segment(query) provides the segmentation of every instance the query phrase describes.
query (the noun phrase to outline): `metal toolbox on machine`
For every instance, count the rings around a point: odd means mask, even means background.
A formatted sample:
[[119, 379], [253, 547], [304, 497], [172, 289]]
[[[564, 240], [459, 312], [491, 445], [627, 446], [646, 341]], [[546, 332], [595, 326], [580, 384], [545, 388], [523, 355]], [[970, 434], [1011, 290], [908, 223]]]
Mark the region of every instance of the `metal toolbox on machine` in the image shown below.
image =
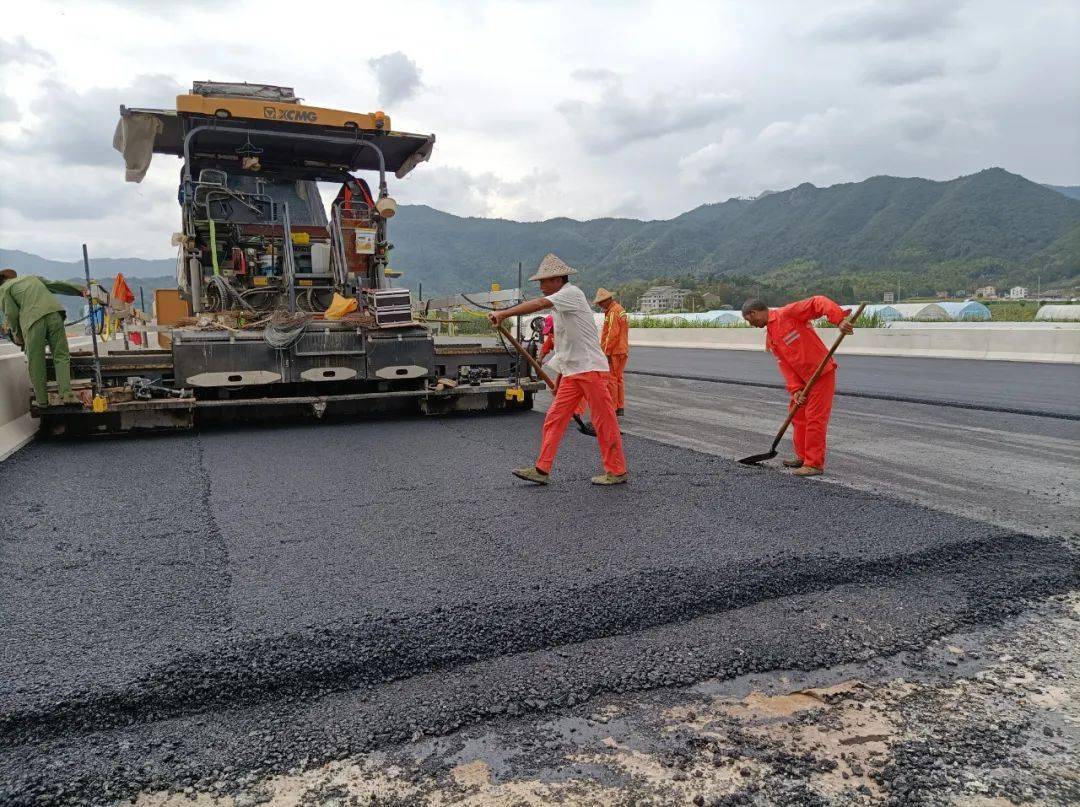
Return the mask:
[[411, 292], [407, 289], [366, 289], [363, 294], [363, 301], [365, 306], [374, 317], [378, 326], [405, 324], [412, 322], [412, 315]]

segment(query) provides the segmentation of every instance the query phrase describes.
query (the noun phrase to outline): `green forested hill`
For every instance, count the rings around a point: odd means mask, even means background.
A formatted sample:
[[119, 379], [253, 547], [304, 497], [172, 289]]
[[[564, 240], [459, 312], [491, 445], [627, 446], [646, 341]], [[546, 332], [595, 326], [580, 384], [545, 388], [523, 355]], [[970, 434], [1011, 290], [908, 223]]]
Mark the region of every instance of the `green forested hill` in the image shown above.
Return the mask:
[[534, 223], [457, 217], [422, 206], [403, 206], [393, 223], [394, 263], [413, 288], [423, 282], [425, 293], [482, 288], [492, 281], [512, 281], [518, 259], [531, 269], [550, 250], [585, 272], [587, 286], [661, 277], [730, 275], [749, 275], [789, 284], [852, 276], [880, 277], [886, 289], [894, 276], [919, 287], [956, 289], [980, 283], [1027, 282], [1040, 274], [1044, 284], [1067, 283], [1080, 274], [1080, 201], [998, 168], [945, 182], [882, 176], [821, 189], [809, 184], [750, 200], [738, 199], [702, 206], [670, 220], [645, 222], [625, 219], [603, 219], [581, 222], [563, 218]]
[[[392, 263], [414, 291], [422, 284], [424, 295], [486, 289], [492, 281], [513, 286], [519, 259], [530, 274], [546, 252], [555, 252], [583, 272], [580, 281], [587, 289], [667, 278], [718, 279], [742, 291], [750, 280], [788, 294], [845, 289], [869, 297], [899, 285], [908, 293], [967, 290], [986, 284], [1074, 288], [1080, 286], [1080, 201], [1066, 194], [1071, 188], [1043, 186], [997, 168], [945, 182], [880, 176], [860, 182], [820, 188], [807, 184], [752, 200], [738, 199], [698, 207], [670, 220], [599, 219], [581, 222], [565, 218], [530, 223], [456, 216], [421, 205], [403, 205], [391, 223]], [[0, 249], [0, 265], [53, 277], [82, 276], [81, 262], [48, 261], [28, 253]], [[152, 261], [94, 259], [94, 274], [106, 278], [121, 270], [129, 277], [172, 275], [174, 259]]]

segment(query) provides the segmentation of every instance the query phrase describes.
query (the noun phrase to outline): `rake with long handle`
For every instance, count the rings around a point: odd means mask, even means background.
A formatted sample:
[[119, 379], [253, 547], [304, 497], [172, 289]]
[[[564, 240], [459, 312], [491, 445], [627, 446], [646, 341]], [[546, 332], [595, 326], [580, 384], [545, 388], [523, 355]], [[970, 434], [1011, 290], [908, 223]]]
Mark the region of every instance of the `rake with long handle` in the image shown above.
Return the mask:
[[[802, 390], [803, 396], [803, 403], [792, 406], [786, 418], [776, 435], [768, 452], [746, 457], [738, 460], [740, 464], [753, 465], [775, 458], [778, 453], [777, 448], [785, 433], [797, 412], [805, 402], [810, 390], [819, 378], [835, 352], [845, 337], [845, 333], [841, 332], [819, 365]], [[866, 302], [860, 304], [853, 315], [849, 315], [846, 319], [853, 323], [860, 317], [866, 305]]]

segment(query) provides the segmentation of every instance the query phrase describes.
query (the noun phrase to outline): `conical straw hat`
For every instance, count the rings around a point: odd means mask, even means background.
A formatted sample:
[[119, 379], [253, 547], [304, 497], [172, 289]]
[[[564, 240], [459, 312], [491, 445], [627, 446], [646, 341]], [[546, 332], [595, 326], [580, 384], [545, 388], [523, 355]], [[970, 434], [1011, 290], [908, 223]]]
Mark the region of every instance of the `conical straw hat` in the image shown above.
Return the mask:
[[592, 304], [598, 304], [613, 297], [613, 293], [601, 286], [597, 291]]
[[542, 260], [536, 273], [529, 278], [530, 281], [537, 281], [543, 279], [564, 276], [569, 276], [578, 272], [569, 266], [555, 255], [549, 252]]

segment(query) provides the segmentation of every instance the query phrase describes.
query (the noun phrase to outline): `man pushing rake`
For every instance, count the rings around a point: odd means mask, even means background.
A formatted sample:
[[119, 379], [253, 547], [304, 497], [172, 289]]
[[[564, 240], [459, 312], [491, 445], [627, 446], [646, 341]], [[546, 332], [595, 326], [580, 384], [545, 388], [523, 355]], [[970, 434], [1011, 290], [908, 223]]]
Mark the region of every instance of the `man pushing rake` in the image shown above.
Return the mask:
[[601, 349], [595, 320], [587, 298], [580, 288], [570, 283], [569, 277], [577, 272], [553, 254], [548, 254], [530, 280], [539, 281], [542, 297], [489, 313], [489, 319], [496, 328], [508, 317], [523, 316], [553, 308], [556, 355], [560, 358], [561, 377], [543, 425], [541, 450], [534, 466], [516, 469], [511, 473], [524, 480], [543, 485], [548, 484], [553, 463], [564, 431], [583, 397], [590, 407], [605, 472], [591, 479], [593, 484], [611, 486], [625, 483], [628, 479], [620, 432], [609, 388], [609, 362]]

